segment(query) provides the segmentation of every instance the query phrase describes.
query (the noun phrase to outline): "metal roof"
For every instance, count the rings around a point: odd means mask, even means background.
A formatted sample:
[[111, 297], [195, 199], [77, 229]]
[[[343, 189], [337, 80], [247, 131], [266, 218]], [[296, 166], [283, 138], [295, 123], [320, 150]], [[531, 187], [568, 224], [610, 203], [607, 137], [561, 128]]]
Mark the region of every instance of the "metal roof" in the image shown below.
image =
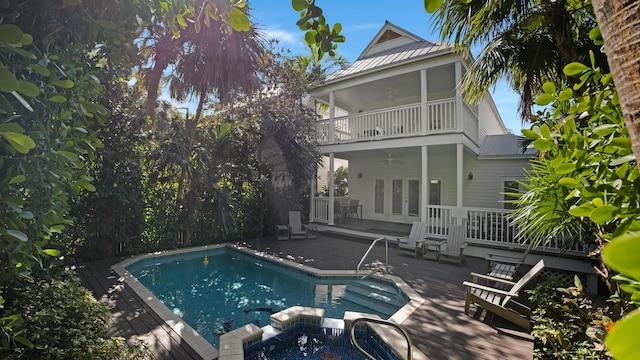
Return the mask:
[[362, 57], [343, 69], [338, 70], [326, 77], [325, 82], [330, 82], [347, 77], [376, 70], [400, 63], [413, 61], [425, 57], [444, 51], [451, 50], [451, 46], [446, 43], [435, 43], [424, 40], [418, 42], [405, 45], [367, 56]]
[[519, 140], [524, 138], [513, 134], [502, 134], [498, 135], [490, 135], [486, 136], [480, 148], [479, 155], [480, 157], [485, 156], [502, 156], [525, 155], [534, 155], [538, 152], [533, 148], [527, 148], [525, 152], [522, 152]]

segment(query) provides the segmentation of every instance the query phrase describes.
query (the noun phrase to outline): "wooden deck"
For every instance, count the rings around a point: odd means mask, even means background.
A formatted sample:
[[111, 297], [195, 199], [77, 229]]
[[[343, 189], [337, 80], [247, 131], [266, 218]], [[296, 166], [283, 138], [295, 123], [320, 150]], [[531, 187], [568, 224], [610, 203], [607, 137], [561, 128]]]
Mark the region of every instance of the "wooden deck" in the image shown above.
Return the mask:
[[[431, 359], [532, 359], [533, 342], [529, 334], [520, 330], [497, 317], [488, 316], [472, 307], [473, 317], [464, 315], [464, 288], [461, 281], [470, 279], [469, 272], [486, 270], [486, 264], [484, 260], [467, 257], [463, 267], [419, 259], [397, 253], [394, 245], [388, 249], [391, 273], [402, 278], [426, 300], [422, 306], [401, 324], [409, 333], [415, 346]], [[109, 269], [118, 259], [92, 263], [78, 267], [78, 272], [86, 286], [94, 292], [95, 298], [111, 307], [113, 313], [110, 334], [114, 336], [122, 336], [128, 340], [143, 339], [151, 347], [156, 359], [200, 359], [195, 353], [138, 298]], [[321, 269], [354, 270], [370, 243], [366, 241], [357, 241], [321, 233], [317, 239], [286, 241], [279, 241], [274, 238], [259, 239], [238, 244]], [[376, 246], [365, 262], [371, 263], [384, 261], [384, 246]]]

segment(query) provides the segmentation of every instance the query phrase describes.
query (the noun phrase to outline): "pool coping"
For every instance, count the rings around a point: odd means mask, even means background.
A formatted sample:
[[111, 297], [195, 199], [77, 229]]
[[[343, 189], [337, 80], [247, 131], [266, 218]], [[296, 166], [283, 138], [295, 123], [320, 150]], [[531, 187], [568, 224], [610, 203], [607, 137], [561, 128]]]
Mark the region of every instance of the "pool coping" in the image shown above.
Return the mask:
[[[200, 356], [206, 360], [213, 360], [218, 358], [220, 354], [218, 349], [211, 344], [189, 325], [175, 314], [144, 286], [139, 282], [137, 278], [127, 271], [126, 267], [144, 258], [163, 257], [169, 255], [185, 253], [222, 248], [228, 248], [284, 265], [291, 268], [306, 272], [319, 277], [330, 276], [339, 277], [337, 276], [352, 277], [357, 275], [355, 270], [321, 270], [260, 251], [230, 243], [193, 247], [138, 255], [115, 264], [111, 267], [116, 273], [147, 306], [151, 309], [189, 346]], [[414, 290], [399, 277], [392, 275], [383, 275], [375, 274], [374, 278], [393, 283], [409, 298], [408, 302], [387, 320], [400, 324], [406, 320], [409, 316], [423, 304], [425, 300]]]

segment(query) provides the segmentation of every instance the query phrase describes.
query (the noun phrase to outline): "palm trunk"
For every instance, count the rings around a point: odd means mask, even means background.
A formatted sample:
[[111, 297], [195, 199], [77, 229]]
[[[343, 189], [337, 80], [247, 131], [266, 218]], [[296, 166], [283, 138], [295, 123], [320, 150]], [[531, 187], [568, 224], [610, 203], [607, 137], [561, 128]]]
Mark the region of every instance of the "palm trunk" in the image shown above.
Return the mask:
[[147, 77], [147, 92], [146, 113], [151, 119], [153, 125], [155, 120], [155, 112], [156, 104], [158, 96], [159, 84], [162, 74], [164, 70], [164, 66], [157, 61], [156, 61], [152, 69]]
[[592, 2], [605, 44], [609, 64], [617, 90], [622, 110], [632, 143], [632, 148], [637, 162], [640, 163], [640, 62], [638, 58], [640, 54], [640, 2], [636, 0], [593, 0]]

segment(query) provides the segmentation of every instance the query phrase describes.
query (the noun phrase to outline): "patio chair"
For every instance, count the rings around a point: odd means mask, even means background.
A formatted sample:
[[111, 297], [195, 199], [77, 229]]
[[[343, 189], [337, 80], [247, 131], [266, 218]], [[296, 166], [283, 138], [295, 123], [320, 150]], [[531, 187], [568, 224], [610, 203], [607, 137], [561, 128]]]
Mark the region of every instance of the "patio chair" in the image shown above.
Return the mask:
[[[465, 281], [463, 283], [466, 287], [465, 315], [469, 315], [470, 305], [474, 304], [526, 330], [530, 329], [531, 325], [529, 317], [531, 309], [524, 305], [513, 300], [519, 296], [519, 292], [543, 270], [544, 266], [544, 260], [541, 260], [531, 269], [517, 282], [513, 282], [476, 273], [470, 273], [473, 278], [473, 282]], [[494, 284], [500, 283], [508, 286], [505, 290], [497, 288], [493, 286], [478, 284], [478, 279], [483, 279]]]
[[456, 262], [459, 266], [463, 262], [464, 258], [463, 252], [467, 245], [464, 240], [464, 229], [465, 229], [464, 225], [454, 224], [449, 225], [449, 231], [448, 236], [446, 242], [446, 250], [440, 250], [439, 257], [439, 261], [451, 262]]
[[289, 239], [308, 239], [308, 230], [307, 225], [301, 223], [300, 211], [289, 211], [289, 222], [288, 226], [289, 230]]
[[521, 257], [495, 254], [488, 254], [485, 258], [488, 262], [488, 268], [487, 275], [508, 280], [513, 280], [520, 266], [525, 263], [524, 261], [530, 251], [530, 247], [528, 245]]
[[425, 222], [414, 221], [409, 235], [408, 237], [397, 238], [397, 244], [398, 254], [404, 251], [412, 252], [417, 259], [418, 256], [418, 250], [422, 250], [422, 247], [425, 240], [426, 235], [427, 225]]
[[353, 199], [349, 201], [351, 202], [350, 203], [346, 213], [347, 217], [351, 217], [353, 213], [357, 219], [358, 215], [359, 200]]

